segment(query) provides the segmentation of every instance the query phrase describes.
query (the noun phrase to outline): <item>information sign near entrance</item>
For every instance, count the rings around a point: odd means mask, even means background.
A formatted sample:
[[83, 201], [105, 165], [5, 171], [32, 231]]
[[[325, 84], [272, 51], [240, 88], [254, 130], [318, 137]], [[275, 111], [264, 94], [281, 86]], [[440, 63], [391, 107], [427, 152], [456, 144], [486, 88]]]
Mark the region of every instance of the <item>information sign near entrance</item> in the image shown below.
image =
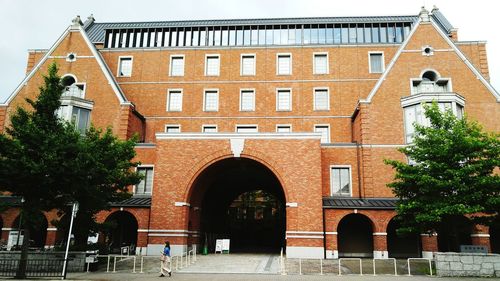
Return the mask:
[[230, 248], [230, 239], [218, 239], [216, 240], [215, 253], [227, 253], [228, 255]]

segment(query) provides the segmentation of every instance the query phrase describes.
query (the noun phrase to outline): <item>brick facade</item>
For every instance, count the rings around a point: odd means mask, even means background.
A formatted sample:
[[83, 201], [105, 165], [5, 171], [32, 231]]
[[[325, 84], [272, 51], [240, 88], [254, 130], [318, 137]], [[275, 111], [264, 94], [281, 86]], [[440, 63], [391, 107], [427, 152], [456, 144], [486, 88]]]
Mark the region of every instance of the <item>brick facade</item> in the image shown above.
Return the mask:
[[[71, 74], [77, 77], [77, 82], [85, 84], [85, 98], [94, 102], [90, 120], [98, 128], [112, 127], [115, 134], [124, 139], [136, 134], [141, 142], [137, 147], [137, 160], [154, 168], [151, 207], [119, 207], [97, 214], [97, 220], [103, 223], [113, 212], [129, 212], [138, 221], [137, 245], [142, 253], [155, 254], [166, 239], [172, 243], [174, 251], [180, 251], [193, 244], [202, 244], [201, 210], [204, 195], [196, 188], [204, 172], [223, 160], [244, 158], [251, 160], [274, 174], [283, 192], [286, 208], [286, 254], [292, 257], [339, 257], [338, 224], [348, 215], [355, 214], [369, 222], [373, 237], [373, 257], [388, 257], [388, 226], [395, 213], [393, 208], [377, 209], [341, 208], [323, 209], [322, 199], [331, 197], [331, 166], [349, 167], [351, 198], [392, 198], [393, 194], [386, 184], [393, 179], [393, 170], [382, 162], [386, 158], [406, 160], [396, 149], [405, 145], [404, 116], [401, 99], [411, 95], [411, 80], [420, 78], [424, 71], [431, 70], [451, 81], [453, 88], [448, 90], [465, 98], [465, 111], [470, 118], [477, 120], [489, 131], [500, 131], [499, 95], [488, 85], [489, 75], [484, 42], [459, 42], [455, 29], [445, 33], [435, 21], [427, 21], [424, 14], [402, 43], [383, 44], [313, 45], [250, 47], [104, 48], [101, 42], [91, 42], [86, 32], [93, 21], [83, 26], [73, 24], [50, 50], [30, 51], [27, 65], [28, 75], [23, 84], [0, 110], [0, 132], [8, 125], [9, 116], [17, 106], [26, 106], [25, 98], [35, 99], [49, 64], [57, 61], [60, 75]], [[255, 111], [245, 112], [239, 110], [241, 89], [255, 89]], [[291, 111], [276, 111], [276, 92], [278, 88], [291, 89]], [[329, 92], [329, 110], [315, 111], [314, 106], [314, 88], [327, 88]], [[218, 89], [218, 112], [203, 111], [204, 89]], [[167, 92], [172, 89], [182, 89], [182, 111], [167, 111]], [[240, 71], [242, 54], [254, 54], [256, 59], [255, 76], [241, 76]], [[205, 76], [205, 56], [216, 53], [220, 58], [220, 76]], [[292, 75], [277, 75], [277, 54], [290, 53], [292, 60]], [[385, 71], [381, 73], [369, 73], [369, 52], [383, 52]], [[423, 256], [429, 256], [438, 249], [436, 236], [422, 235], [419, 243]], [[328, 74], [313, 74], [314, 53], [328, 53]], [[184, 76], [169, 76], [171, 55], [184, 55]], [[2, 239], [6, 239], [18, 210], [10, 209], [2, 214], [3, 228]], [[126, 78], [118, 75], [120, 57], [132, 57], [132, 74]], [[320, 135], [313, 133], [315, 125], [329, 125], [329, 143], [320, 143]], [[234, 134], [237, 125], [257, 125], [259, 133]], [[472, 235], [472, 244], [490, 246], [487, 235]], [[217, 125], [218, 134], [201, 134], [202, 125]], [[275, 133], [278, 124], [291, 125], [293, 134]], [[165, 125], [180, 125], [181, 134], [165, 134]], [[56, 243], [52, 228], [47, 237], [47, 246]], [[432, 55], [422, 54], [425, 46], [432, 46]], [[76, 60], [71, 62], [66, 59], [68, 53], [76, 53]], [[52, 212], [46, 215], [49, 223], [56, 213]], [[484, 228], [473, 233], [485, 234]]]

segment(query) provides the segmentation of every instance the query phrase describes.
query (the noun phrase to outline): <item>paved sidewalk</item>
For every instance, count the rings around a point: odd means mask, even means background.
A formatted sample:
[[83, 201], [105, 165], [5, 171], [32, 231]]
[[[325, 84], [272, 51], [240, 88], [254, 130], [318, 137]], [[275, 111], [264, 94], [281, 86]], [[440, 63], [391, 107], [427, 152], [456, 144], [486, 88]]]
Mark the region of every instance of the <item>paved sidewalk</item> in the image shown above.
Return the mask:
[[121, 273], [90, 273], [88, 274], [70, 274], [68, 277], [69, 280], [86, 280], [111, 281], [115, 280], [119, 281], [150, 280], [183, 280], [187, 281], [194, 280], [204, 280], [235, 281], [258, 280], [266, 281], [269, 280], [299, 280], [322, 281], [338, 280], [339, 281], [352, 281], [356, 280], [367, 281], [382, 281], [386, 280], [393, 281], [401, 280], [414, 281], [455, 281], [460, 280], [481, 281], [490, 280], [483, 278], [441, 278], [425, 276], [381, 276], [365, 275], [361, 276], [357, 275], [344, 276], [332, 275], [286, 275], [246, 274], [195, 274], [175, 273], [170, 277], [159, 278], [157, 274], [143, 274]]

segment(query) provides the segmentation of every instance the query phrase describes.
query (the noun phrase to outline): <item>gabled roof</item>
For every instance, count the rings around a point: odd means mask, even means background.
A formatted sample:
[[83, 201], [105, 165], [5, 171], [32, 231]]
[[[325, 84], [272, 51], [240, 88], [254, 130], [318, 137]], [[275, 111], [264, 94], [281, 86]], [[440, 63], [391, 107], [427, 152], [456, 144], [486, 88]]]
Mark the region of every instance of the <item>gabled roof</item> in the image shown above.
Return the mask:
[[[214, 26], [273, 25], [325, 24], [338, 24], [361, 23], [382, 23], [405, 22], [415, 23], [418, 19], [418, 15], [400, 15], [398, 16], [375, 16], [353, 17], [315, 17], [293, 18], [282, 18], [238, 19], [206, 20], [180, 21], [162, 21], [140, 22], [110, 22], [98, 23], [94, 22], [85, 25], [85, 29], [90, 39], [94, 43], [99, 43], [104, 42], [105, 30], [110, 29], [166, 28], [177, 27], [189, 27]], [[440, 27], [447, 32], [453, 28], [440, 12], [439, 14], [443, 25]]]

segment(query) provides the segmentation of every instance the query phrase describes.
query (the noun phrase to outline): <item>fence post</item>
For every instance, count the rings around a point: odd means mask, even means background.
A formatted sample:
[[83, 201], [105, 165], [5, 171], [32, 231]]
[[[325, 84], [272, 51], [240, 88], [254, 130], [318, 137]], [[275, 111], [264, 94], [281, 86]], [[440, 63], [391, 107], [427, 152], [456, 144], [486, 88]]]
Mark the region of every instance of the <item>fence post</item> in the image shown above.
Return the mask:
[[301, 268], [302, 270], [302, 265], [301, 258], [299, 258], [299, 275], [302, 275], [302, 271]]
[[140, 269], [140, 273], [144, 273], [143, 270], [143, 269], [144, 256], [142, 256], [141, 254], [141, 262]]
[[321, 258], [320, 261], [320, 275], [323, 275], [323, 263]]
[[133, 273], [136, 273], [136, 258], [134, 255], [133, 260]]
[[116, 271], [116, 262], [117, 256], [114, 256], [114, 260], [113, 273], [117, 272]]

